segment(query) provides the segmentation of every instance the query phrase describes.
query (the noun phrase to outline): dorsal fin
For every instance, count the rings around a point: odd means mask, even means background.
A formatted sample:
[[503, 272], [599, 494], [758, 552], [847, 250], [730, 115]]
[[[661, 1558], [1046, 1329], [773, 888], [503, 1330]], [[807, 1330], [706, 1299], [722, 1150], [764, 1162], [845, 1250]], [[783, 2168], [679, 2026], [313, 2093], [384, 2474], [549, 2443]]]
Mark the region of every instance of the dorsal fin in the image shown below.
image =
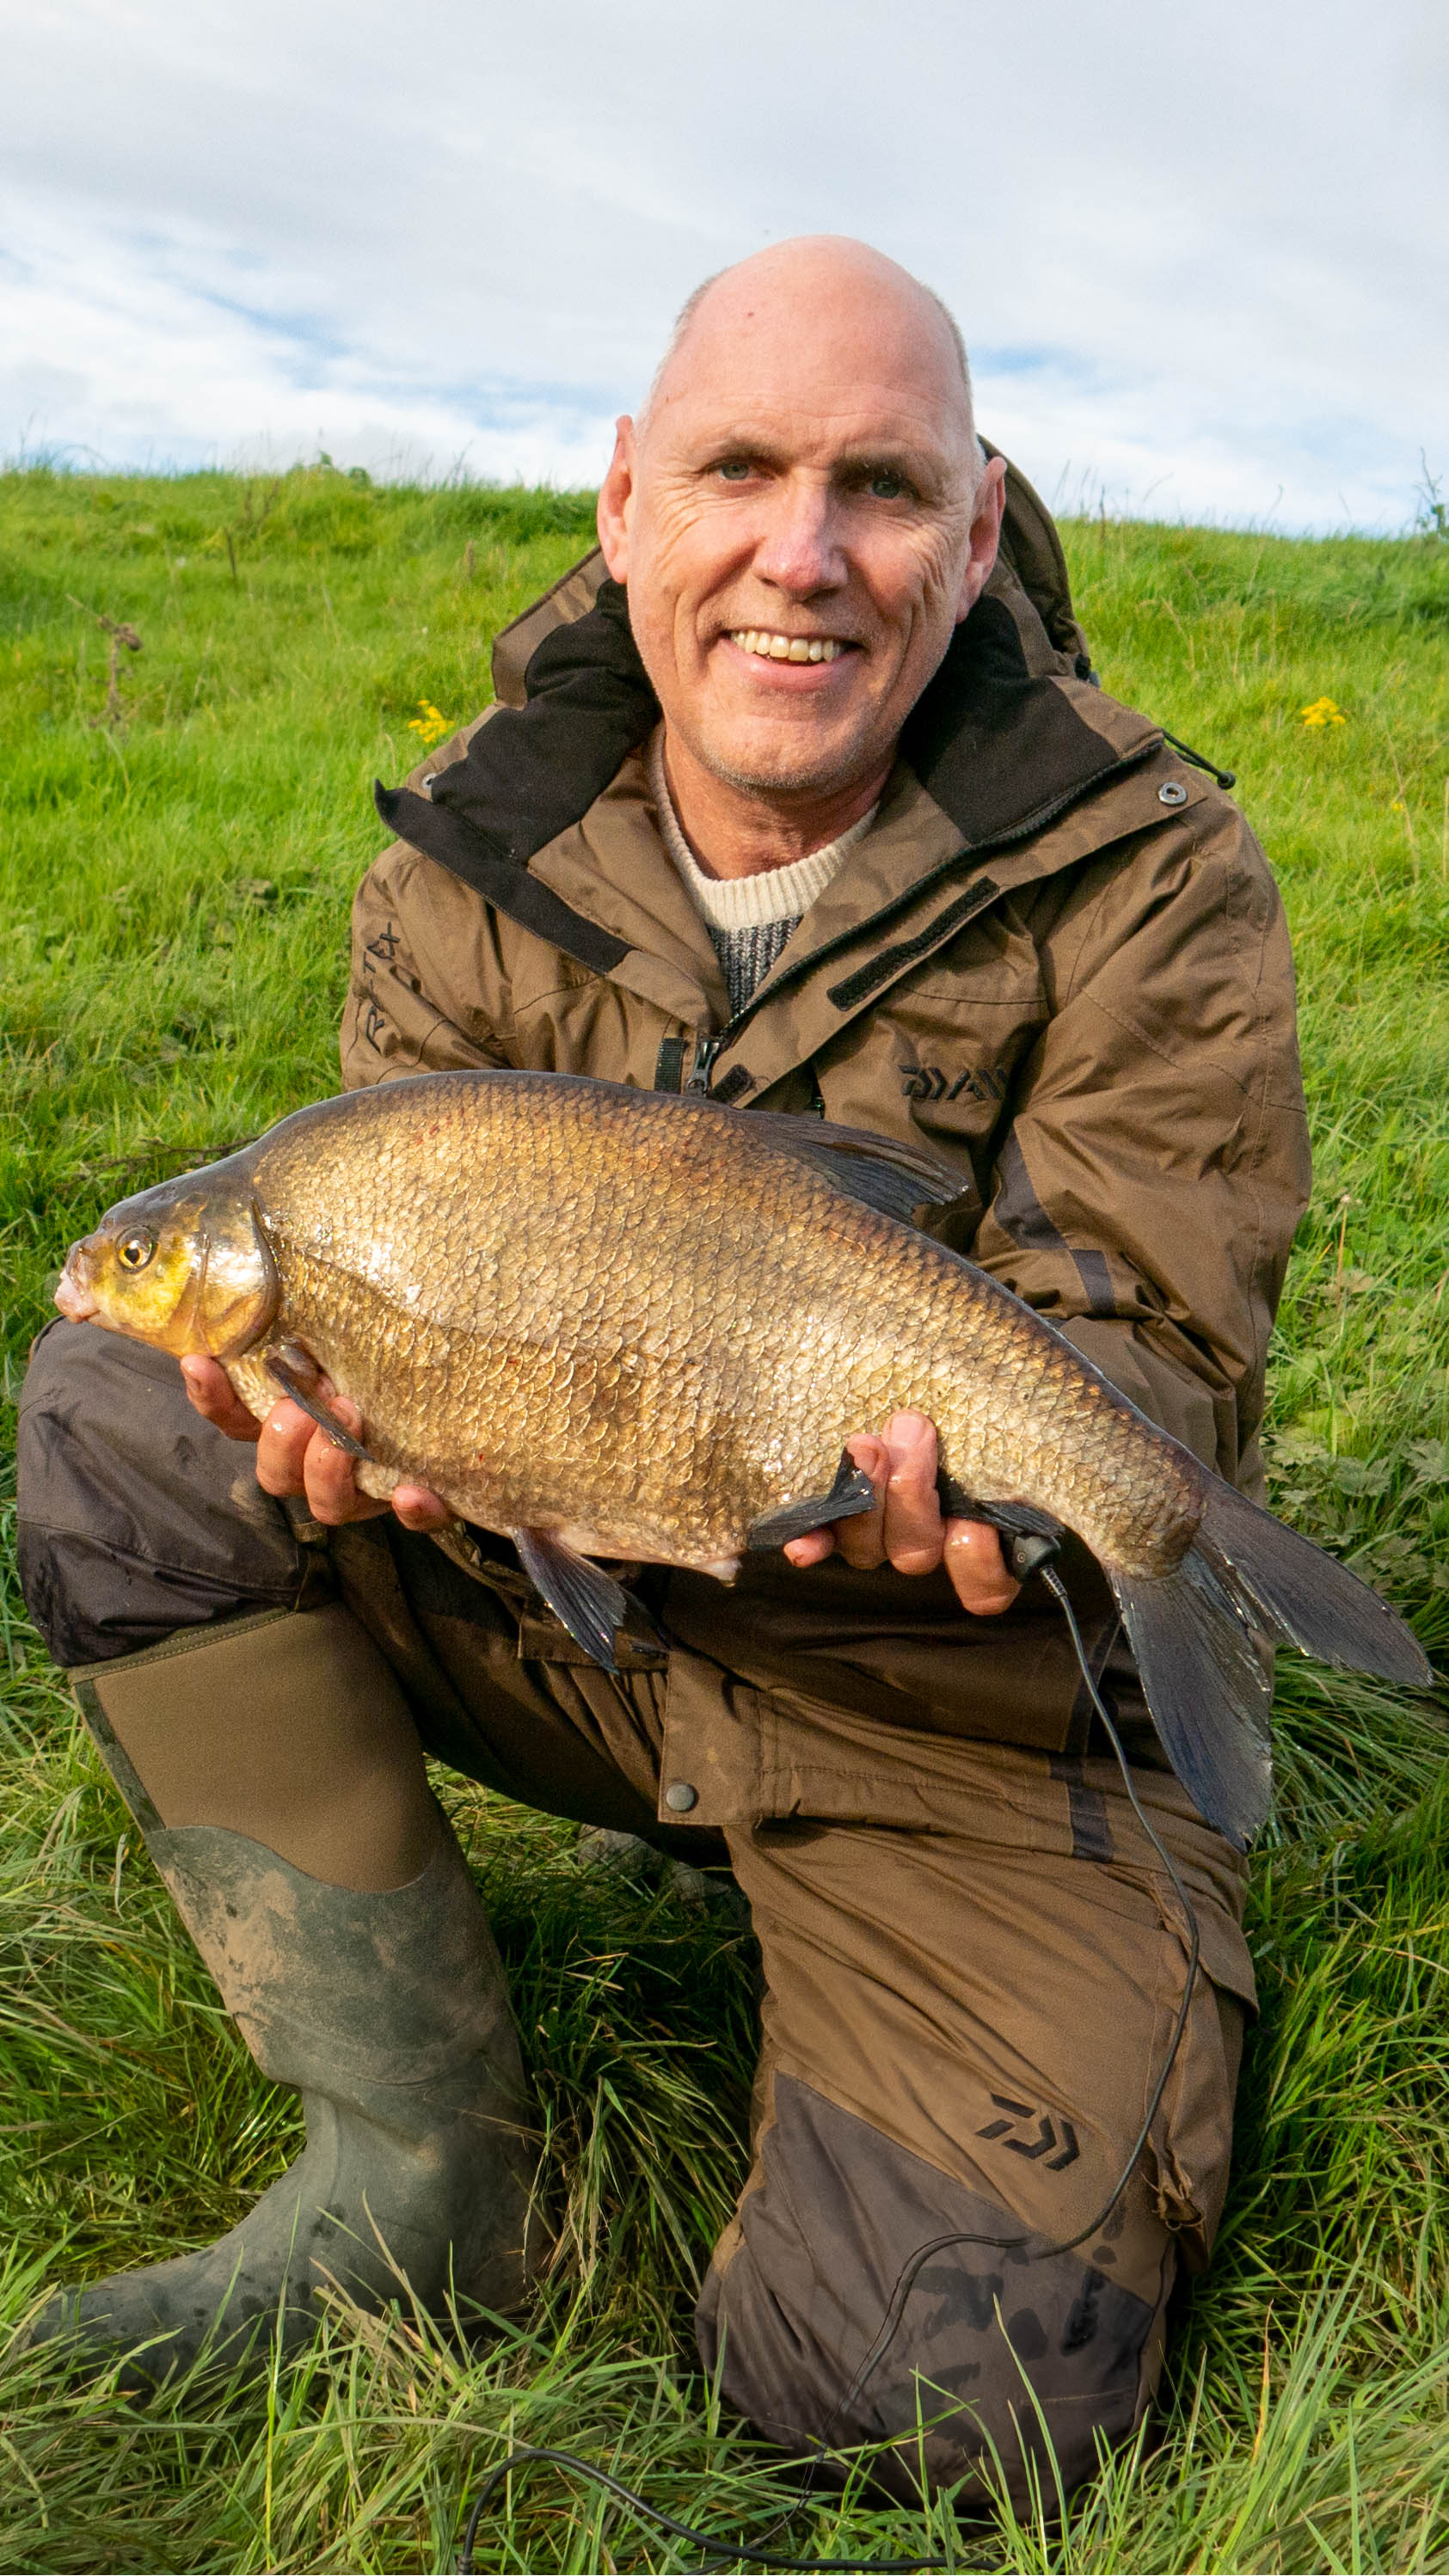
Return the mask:
[[828, 1174], [847, 1195], [881, 1213], [909, 1223], [920, 1205], [942, 1206], [971, 1193], [973, 1184], [926, 1151], [878, 1135], [822, 1121], [808, 1114], [744, 1110], [738, 1114], [768, 1125], [780, 1139]]

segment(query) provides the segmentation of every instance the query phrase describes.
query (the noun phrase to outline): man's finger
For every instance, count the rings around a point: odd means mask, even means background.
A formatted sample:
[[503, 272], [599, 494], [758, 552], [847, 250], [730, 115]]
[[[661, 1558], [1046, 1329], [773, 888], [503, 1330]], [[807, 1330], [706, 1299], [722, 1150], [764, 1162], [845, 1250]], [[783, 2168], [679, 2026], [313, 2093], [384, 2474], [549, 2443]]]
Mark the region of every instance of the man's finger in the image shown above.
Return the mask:
[[1000, 1615], [1016, 1600], [1021, 1587], [1007, 1569], [998, 1531], [984, 1523], [954, 1518], [945, 1523], [944, 1557], [950, 1580], [964, 1608], [973, 1615], [985, 1617]]
[[250, 1443], [259, 1441], [262, 1425], [238, 1397], [221, 1363], [204, 1354], [188, 1354], [181, 1359], [180, 1367], [186, 1394], [194, 1409], [228, 1437]]
[[[392, 1506], [362, 1494], [357, 1487], [354, 1458], [331, 1438], [324, 1428], [310, 1424], [311, 1435], [303, 1450], [301, 1464], [305, 1495], [313, 1517], [326, 1526], [337, 1526], [383, 1513]], [[328, 1405], [343, 1428], [360, 1438], [363, 1420], [358, 1406], [328, 1390]]]
[[429, 1532], [446, 1526], [455, 1518], [449, 1507], [428, 1488], [406, 1483], [395, 1488], [391, 1498], [391, 1507], [404, 1527], [416, 1532]]
[[277, 1497], [301, 1495], [305, 1491], [303, 1463], [316, 1429], [311, 1417], [286, 1397], [274, 1404], [262, 1425], [257, 1449], [256, 1474], [263, 1490]]
[[869, 1569], [884, 1561], [883, 1522], [886, 1484], [889, 1473], [889, 1454], [882, 1440], [864, 1434], [853, 1437], [845, 1446], [853, 1464], [869, 1476], [876, 1494], [873, 1512], [853, 1515], [850, 1519], [825, 1526], [785, 1545], [783, 1553], [792, 1564], [804, 1568], [823, 1562], [839, 1547], [849, 1563]]
[[938, 1442], [934, 1424], [920, 1412], [901, 1412], [887, 1420], [883, 1435], [891, 1461], [885, 1500], [884, 1548], [895, 1569], [914, 1576], [931, 1572], [941, 1561], [945, 1530], [937, 1490]]
[[786, 1543], [782, 1551], [789, 1562], [798, 1567], [810, 1567], [823, 1561], [835, 1551], [835, 1540], [833, 1528], [825, 1527]]

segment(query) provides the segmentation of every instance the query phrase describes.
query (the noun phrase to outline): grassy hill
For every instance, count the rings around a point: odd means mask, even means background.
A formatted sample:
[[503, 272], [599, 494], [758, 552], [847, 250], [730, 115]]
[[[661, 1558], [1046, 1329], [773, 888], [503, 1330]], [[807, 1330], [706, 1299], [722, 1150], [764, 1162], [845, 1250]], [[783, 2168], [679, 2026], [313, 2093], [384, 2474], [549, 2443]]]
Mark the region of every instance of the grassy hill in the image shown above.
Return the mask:
[[[489, 637], [590, 541], [592, 505], [580, 495], [389, 490], [320, 467], [277, 479], [0, 476], [1, 1204], [9, 1397], [65, 1246], [108, 1202], [334, 1088], [348, 897], [379, 840], [369, 788], [412, 764], [430, 708], [456, 722], [486, 700]], [[186, 2389], [132, 2411], [28, 2361], [0, 2363], [0, 2558], [13, 2569], [438, 2569], [453, 2562], [460, 2500], [509, 2440], [566, 2443], [725, 2537], [761, 2531], [788, 2498], [770, 2463], [698, 2384], [687, 2321], [693, 2283], [740, 2179], [752, 2043], [750, 1943], [662, 1891], [582, 1875], [568, 1829], [441, 1781], [485, 1881], [546, 2114], [564, 2241], [538, 2313], [474, 2361], [417, 2326], [338, 2319], [323, 2357], [249, 2393]], [[1179, 2316], [1160, 2448], [1108, 2466], [1060, 2530], [812, 2508], [773, 2537], [787, 2555], [884, 2556], [934, 2546], [964, 2567], [1094, 2569], [1428, 2568], [1449, 2558], [1449, 1872], [1443, 1723], [1432, 1709], [1298, 1667], [1281, 1683], [1281, 1813], [1255, 1864], [1252, 1926], [1265, 2006], [1248, 2051], [1235, 2183], [1216, 2265]], [[1284, 886], [1297, 946], [1318, 1178], [1274, 1349], [1271, 1454], [1278, 1507], [1390, 1591], [1441, 1655], [1449, 1630], [1449, 547], [1428, 540], [1314, 542], [1088, 521], [1065, 528], [1078, 604], [1106, 684], [1227, 765]], [[227, 2226], [296, 2146], [296, 2119], [237, 2044], [10, 1590], [0, 1761], [0, 2223], [7, 2315], [20, 2316], [39, 2283], [176, 2251]], [[478, 2542], [486, 2568], [690, 2567], [699, 2556], [546, 2469], [517, 2480]]]

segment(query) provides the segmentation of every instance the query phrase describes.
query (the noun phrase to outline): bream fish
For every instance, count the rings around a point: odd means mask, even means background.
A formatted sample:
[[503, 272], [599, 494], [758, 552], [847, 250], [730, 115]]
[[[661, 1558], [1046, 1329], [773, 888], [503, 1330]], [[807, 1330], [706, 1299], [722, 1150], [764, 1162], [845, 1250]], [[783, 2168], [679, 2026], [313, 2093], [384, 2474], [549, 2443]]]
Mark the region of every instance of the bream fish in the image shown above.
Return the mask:
[[485, 1071], [401, 1079], [303, 1109], [227, 1160], [123, 1200], [70, 1255], [56, 1299], [63, 1310], [175, 1353], [210, 1352], [259, 1417], [286, 1391], [329, 1424], [326, 1382], [361, 1408], [361, 1442], [335, 1426], [369, 1495], [423, 1481], [464, 1520], [512, 1539], [529, 1576], [575, 1638], [608, 1665], [628, 1601], [597, 1558], [651, 1561], [731, 1578], [743, 1555], [871, 1506], [844, 1443], [904, 1407], [930, 1415], [940, 1430], [943, 1500], [1018, 1533], [1076, 1532], [1110, 1580], [1154, 1721], [1174, 1767], [1203, 1814], [1241, 1848], [1269, 1812], [1271, 1643], [1417, 1688], [1433, 1681], [1417, 1640], [1369, 1586], [1224, 1482], [1141, 1414], [1039, 1314], [911, 1222], [912, 1211], [954, 1197], [960, 1183], [914, 1150], [824, 1124], [567, 1076]]

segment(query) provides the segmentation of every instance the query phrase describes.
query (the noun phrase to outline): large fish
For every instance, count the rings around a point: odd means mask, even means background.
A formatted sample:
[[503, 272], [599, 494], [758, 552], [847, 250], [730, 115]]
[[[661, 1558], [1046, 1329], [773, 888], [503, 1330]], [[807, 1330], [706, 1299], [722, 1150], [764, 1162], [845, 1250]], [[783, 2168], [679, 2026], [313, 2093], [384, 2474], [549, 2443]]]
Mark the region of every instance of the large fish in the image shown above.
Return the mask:
[[65, 1310], [175, 1353], [211, 1352], [257, 1415], [287, 1391], [326, 1420], [320, 1373], [362, 1410], [357, 1481], [378, 1497], [403, 1479], [426, 1482], [464, 1519], [511, 1538], [532, 1580], [578, 1640], [609, 1664], [627, 1600], [593, 1558], [638, 1559], [732, 1576], [745, 1549], [776, 1545], [871, 1502], [843, 1444], [907, 1406], [936, 1421], [948, 1507], [975, 1506], [1009, 1532], [1075, 1531], [1110, 1579], [1157, 1731], [1201, 1812], [1241, 1847], [1269, 1812], [1269, 1641], [1419, 1688], [1433, 1678], [1412, 1633], [1367, 1585], [1222, 1481], [1143, 1416], [1036, 1312], [910, 1222], [911, 1210], [952, 1197], [960, 1184], [912, 1150], [826, 1125], [566, 1076], [481, 1071], [400, 1080], [303, 1109], [227, 1160], [122, 1201], [70, 1255], [56, 1300]]

